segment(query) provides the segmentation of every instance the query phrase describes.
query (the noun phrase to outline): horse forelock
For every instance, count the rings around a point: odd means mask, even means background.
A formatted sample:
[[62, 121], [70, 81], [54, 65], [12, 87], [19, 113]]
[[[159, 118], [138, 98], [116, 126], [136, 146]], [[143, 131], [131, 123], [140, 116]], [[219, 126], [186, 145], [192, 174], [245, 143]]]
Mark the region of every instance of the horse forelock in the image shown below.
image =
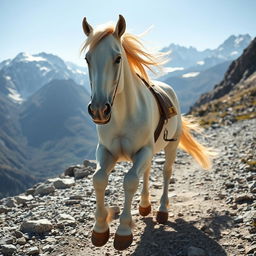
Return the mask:
[[[146, 69], [151, 70], [149, 71], [155, 72], [155, 70], [152, 70], [152, 66], [161, 69], [162, 64], [166, 62], [166, 60], [164, 60], [165, 54], [161, 53], [153, 53], [146, 49], [143, 44], [139, 36], [134, 35], [129, 33], [124, 33], [121, 39], [121, 43], [124, 50], [126, 54], [131, 70], [147, 81], [150, 84], [149, 78]], [[81, 52], [92, 49], [104, 38], [109, 35], [114, 33], [116, 27], [112, 24], [108, 25], [102, 26], [97, 29], [90, 35], [82, 46]]]

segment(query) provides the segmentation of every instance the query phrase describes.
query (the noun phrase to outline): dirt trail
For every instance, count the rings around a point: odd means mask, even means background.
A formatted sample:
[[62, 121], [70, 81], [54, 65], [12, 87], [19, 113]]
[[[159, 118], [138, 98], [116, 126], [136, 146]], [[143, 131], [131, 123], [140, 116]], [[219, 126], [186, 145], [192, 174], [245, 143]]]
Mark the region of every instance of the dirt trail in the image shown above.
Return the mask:
[[[256, 119], [237, 123], [230, 126], [210, 128], [204, 132], [209, 136], [205, 140], [213, 147], [219, 150], [219, 156], [214, 160], [212, 170], [204, 171], [186, 154], [179, 151], [175, 162], [173, 175], [169, 188], [170, 209], [168, 222], [164, 225], [156, 223], [155, 219], [162, 191], [162, 170], [165, 156], [161, 153], [153, 159], [150, 180], [150, 190], [152, 206], [152, 211], [150, 215], [144, 218], [139, 215], [138, 208], [142, 181], [132, 203], [132, 212], [134, 223], [134, 240], [131, 246], [125, 251], [116, 251], [113, 246], [113, 238], [119, 222], [118, 217], [110, 224], [111, 237], [106, 245], [100, 248], [93, 247], [90, 240], [92, 227], [94, 222], [95, 196], [92, 184], [95, 163], [85, 161], [87, 166], [69, 167], [61, 177], [48, 180], [29, 189], [22, 195], [16, 197], [1, 199], [0, 204], [0, 250], [4, 255], [77, 256], [107, 256], [118, 255], [153, 256], [255, 256], [256, 252], [256, 142], [255, 133]], [[118, 206], [122, 211], [123, 199], [123, 177], [131, 165], [126, 163], [121, 163], [116, 166], [109, 179], [109, 185], [106, 191], [106, 203], [110, 206]]]
[[[52, 255], [58, 255], [62, 252], [66, 255], [122, 255], [179, 256], [194, 255], [223, 256], [230, 255], [234, 256], [245, 255], [251, 248], [251, 240], [244, 238], [250, 236], [248, 228], [236, 224], [237, 210], [236, 206], [227, 204], [228, 199], [222, 192], [222, 188], [223, 182], [228, 174], [223, 170], [222, 174], [215, 165], [213, 171], [207, 171], [201, 170], [195, 162], [190, 157], [183, 153], [179, 152], [175, 166], [172, 182], [169, 187], [170, 206], [168, 223], [164, 225], [160, 225], [155, 222], [155, 217], [160, 198], [162, 191], [162, 177], [161, 173], [162, 165], [154, 163], [152, 168], [151, 181], [151, 198], [153, 211], [149, 216], [144, 218], [139, 216], [137, 208], [139, 200], [139, 193], [137, 193], [133, 203], [133, 214], [135, 226], [134, 231], [134, 241], [128, 249], [122, 252], [115, 251], [113, 247], [113, 241], [114, 233], [117, 227], [118, 220], [114, 220], [111, 224], [111, 236], [108, 243], [103, 248], [97, 248], [92, 246], [90, 240], [90, 230], [85, 230], [82, 226], [79, 232], [84, 232], [89, 235], [84, 239], [73, 239], [68, 237], [68, 245], [60, 248], [57, 253]], [[110, 205], [121, 205], [120, 198], [118, 201], [110, 202]], [[156, 158], [160, 163], [163, 156], [160, 154]], [[198, 250], [197, 254], [193, 254], [194, 249]], [[223, 161], [222, 156], [218, 158]], [[244, 202], [246, 206], [248, 202]]]

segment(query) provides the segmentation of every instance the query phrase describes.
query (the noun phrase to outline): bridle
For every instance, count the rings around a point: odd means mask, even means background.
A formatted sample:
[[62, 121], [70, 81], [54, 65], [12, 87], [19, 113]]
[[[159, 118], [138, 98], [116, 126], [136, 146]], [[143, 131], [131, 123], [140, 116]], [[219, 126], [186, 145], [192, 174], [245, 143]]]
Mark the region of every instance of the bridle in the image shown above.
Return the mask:
[[118, 78], [117, 82], [114, 92], [111, 103], [110, 102], [112, 108], [114, 101], [117, 91], [117, 90], [119, 86], [121, 76], [122, 66], [122, 62], [121, 60], [119, 67], [120, 65], [119, 70]]
[[[121, 60], [119, 67], [119, 71], [117, 83], [111, 100], [110, 105], [110, 107], [108, 103], [107, 106], [107, 107], [111, 109], [110, 110], [109, 118], [105, 121], [101, 123], [96, 123], [99, 124], [106, 124], [110, 121], [111, 117], [111, 110], [114, 103], [114, 102], [116, 95], [119, 85], [121, 76], [122, 66], [122, 62]], [[88, 104], [88, 111], [90, 115], [91, 112], [90, 106], [91, 104], [91, 100]], [[89, 73], [89, 77], [91, 90], [92, 92], [92, 84], [90, 76], [90, 72]], [[92, 95], [91, 98], [92, 100]]]

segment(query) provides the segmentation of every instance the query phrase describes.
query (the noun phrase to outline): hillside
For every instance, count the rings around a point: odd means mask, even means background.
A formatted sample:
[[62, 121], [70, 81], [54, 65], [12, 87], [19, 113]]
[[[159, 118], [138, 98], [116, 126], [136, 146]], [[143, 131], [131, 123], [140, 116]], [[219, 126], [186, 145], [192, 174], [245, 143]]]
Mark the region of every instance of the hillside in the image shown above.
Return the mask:
[[256, 91], [256, 37], [238, 59], [232, 62], [225, 74], [224, 78], [220, 83], [215, 86], [213, 90], [202, 95], [192, 107], [190, 112], [195, 115], [200, 116], [204, 124], [219, 123], [234, 122], [239, 120], [255, 118], [256, 116], [256, 103], [255, 99]]
[[37, 176], [46, 178], [55, 175], [67, 166], [73, 163], [80, 162], [85, 158], [94, 159], [94, 153], [97, 139], [96, 138], [95, 127], [93, 123], [90, 119], [87, 113], [87, 105], [89, 101], [89, 96], [86, 90], [71, 80], [54, 80], [43, 87], [27, 100], [22, 106], [20, 112], [19, 119], [23, 136], [26, 138], [27, 144], [30, 148], [29, 153], [30, 157], [28, 161], [29, 166], [33, 166]]
[[85, 88], [77, 84], [72, 80], [52, 80], [51, 82], [43, 86], [25, 101], [17, 104], [9, 97], [0, 91], [0, 141], [1, 145], [0, 150], [0, 167], [2, 183], [10, 185], [6, 186], [0, 186], [0, 197], [20, 193], [33, 184], [44, 178], [44, 179], [60, 173], [63, 168], [73, 163], [79, 162], [86, 158], [93, 159], [97, 140], [94, 125], [91, 121], [87, 112], [87, 105], [89, 101], [89, 94]]

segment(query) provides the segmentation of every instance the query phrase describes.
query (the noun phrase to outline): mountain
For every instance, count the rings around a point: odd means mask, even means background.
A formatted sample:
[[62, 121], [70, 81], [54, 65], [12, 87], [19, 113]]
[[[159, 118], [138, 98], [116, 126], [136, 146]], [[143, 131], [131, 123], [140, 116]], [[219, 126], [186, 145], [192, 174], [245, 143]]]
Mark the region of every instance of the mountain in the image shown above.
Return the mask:
[[190, 107], [202, 93], [204, 93], [212, 89], [215, 84], [219, 83], [222, 79], [226, 70], [231, 62], [233, 60], [242, 54], [243, 49], [248, 46], [251, 40], [250, 34], [236, 36], [232, 35], [223, 42], [220, 46], [215, 49], [207, 49], [203, 51], [199, 51], [193, 47], [188, 48], [173, 44], [162, 50], [163, 52], [168, 51], [172, 51], [169, 55], [171, 61], [167, 63], [165, 68], [168, 73], [158, 77], [158, 79], [171, 85], [177, 93], [179, 98], [182, 112], [186, 113]]
[[89, 94], [84, 88], [78, 85], [72, 80], [54, 80], [41, 88], [22, 105], [19, 119], [23, 136], [26, 138], [28, 147], [39, 150], [35, 156], [29, 161], [30, 165], [35, 167], [40, 170], [45, 169], [44, 174], [39, 176], [47, 177], [53, 173], [56, 173], [69, 164], [80, 162], [87, 158], [94, 159], [94, 153], [97, 139], [94, 125], [87, 112], [87, 105], [89, 101]]
[[44, 86], [21, 104], [16, 104], [7, 97], [0, 93], [0, 135], [0, 171], [1, 183], [7, 184], [0, 186], [0, 196], [13, 195], [21, 192], [33, 184], [41, 180], [58, 174], [61, 170], [69, 165], [82, 162], [85, 158], [90, 159], [94, 159], [97, 140], [96, 136], [95, 127], [87, 112], [87, 106], [89, 99], [89, 95], [85, 88], [77, 84], [72, 80], [54, 80]]
[[251, 36], [248, 34], [243, 35], [237, 35], [239, 36], [232, 35], [225, 40], [222, 44], [215, 49], [207, 49], [203, 51], [199, 51], [193, 47], [186, 47], [175, 44], [171, 44], [160, 51], [165, 52], [170, 52], [167, 57], [171, 60], [166, 63], [167, 70], [171, 71], [169, 75], [175, 76], [180, 75], [186, 73], [185, 69], [189, 68], [194, 67], [194, 71], [199, 71], [203, 69], [206, 69], [223, 62], [233, 60], [240, 56], [245, 48], [248, 46], [251, 40]]
[[224, 74], [230, 63], [230, 61], [226, 61], [207, 69], [200, 72], [189, 72], [180, 76], [172, 77], [172, 76], [163, 81], [165, 82], [173, 87], [179, 99], [182, 113], [186, 113], [189, 109], [189, 108], [196, 100], [203, 93], [211, 90], [216, 83], [220, 82]]
[[255, 102], [256, 90], [256, 39], [255, 37], [239, 58], [233, 61], [225, 74], [224, 79], [209, 92], [202, 95], [191, 108], [190, 113], [203, 117], [204, 123], [208, 124], [214, 122], [234, 122], [240, 120], [254, 118], [256, 117], [256, 106]]
[[12, 168], [9, 166], [0, 165], [0, 170], [0, 198], [8, 196], [13, 196], [18, 194], [24, 191], [30, 187], [34, 184], [40, 181], [40, 179], [38, 179], [19, 169]]
[[12, 99], [17, 101], [17, 97], [19, 98], [19, 102], [27, 98], [34, 93], [39, 89], [45, 84], [55, 79], [73, 79], [77, 83], [81, 85], [86, 85], [88, 80], [86, 74], [85, 69], [78, 66], [69, 62], [65, 63], [62, 59], [55, 55], [42, 52], [42, 53], [31, 55], [27, 53], [22, 52], [17, 55], [14, 59], [5, 61], [0, 64], [1, 69], [0, 70], [1, 75], [13, 83], [14, 87], [8, 87], [4, 89], [11, 94], [16, 95], [16, 98], [12, 96]]
[[[13, 193], [19, 193], [34, 183], [51, 176], [58, 174], [60, 170], [71, 164], [83, 161], [86, 158], [93, 159], [97, 140], [95, 128], [87, 113], [87, 106], [90, 97], [86, 88], [87, 84], [85, 81], [87, 77], [84, 69], [70, 62], [65, 62], [57, 56], [50, 54], [43, 53], [32, 55], [20, 53], [13, 59], [0, 62], [0, 174], [3, 184], [10, 184], [0, 186], [0, 196], [9, 195]], [[10, 190], [8, 194], [6, 188]], [[63, 78], [62, 80], [55, 78]]]
[[[95, 159], [94, 153], [97, 141], [95, 129], [95, 125], [91, 121], [87, 112], [87, 105], [89, 101], [89, 94], [83, 87], [78, 85], [72, 80], [54, 80], [44, 86], [33, 95], [21, 106], [19, 114], [19, 121], [22, 133], [26, 141], [29, 148], [29, 166], [33, 166], [33, 169], [37, 169], [37, 176], [42, 177], [48, 177], [59, 172], [63, 168], [68, 165], [83, 161], [84, 158]], [[43, 173], [39, 171], [44, 169]]]

